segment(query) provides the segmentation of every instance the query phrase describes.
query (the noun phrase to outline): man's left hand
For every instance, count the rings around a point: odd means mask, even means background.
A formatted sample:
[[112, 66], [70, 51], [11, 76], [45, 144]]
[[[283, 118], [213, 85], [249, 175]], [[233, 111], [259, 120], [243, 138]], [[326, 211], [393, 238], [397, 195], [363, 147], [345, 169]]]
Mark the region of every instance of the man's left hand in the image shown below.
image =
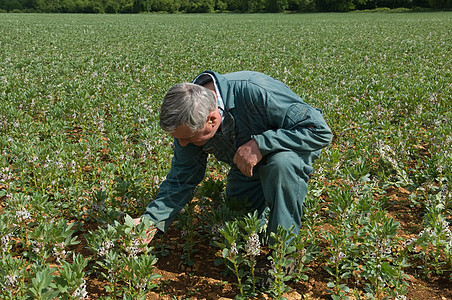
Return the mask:
[[[141, 242], [147, 245], [148, 244], [151, 242], [155, 235], [157, 231], [157, 228], [152, 225], [149, 228], [145, 229], [146, 234], [146, 238], [144, 238]], [[142, 222], [141, 218], [137, 218], [133, 219], [135, 226], [140, 224]]]
[[252, 139], [251, 140], [239, 147], [233, 159], [233, 161], [237, 166], [242, 173], [249, 177], [253, 176], [253, 169], [259, 162], [262, 158], [262, 155], [260, 151], [257, 142]]

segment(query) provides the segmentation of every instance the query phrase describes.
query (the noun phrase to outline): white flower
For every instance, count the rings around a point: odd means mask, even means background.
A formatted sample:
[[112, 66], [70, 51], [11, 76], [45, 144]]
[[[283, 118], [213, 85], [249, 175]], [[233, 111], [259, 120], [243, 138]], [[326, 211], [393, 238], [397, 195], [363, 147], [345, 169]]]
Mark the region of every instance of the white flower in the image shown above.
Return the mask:
[[107, 250], [106, 251], [105, 247], [100, 247], [98, 250], [98, 254], [99, 256], [103, 256], [105, 255]]
[[32, 245], [34, 246], [32, 250], [32, 251], [36, 253], [40, 253], [42, 248], [44, 247], [44, 243], [40, 242], [38, 242], [32, 241]]
[[236, 247], [236, 243], [233, 243], [231, 246], [230, 253], [234, 256], [238, 254], [238, 249]]
[[86, 290], [86, 281], [84, 280], [82, 284], [73, 292], [71, 296], [74, 298], [83, 299], [88, 299], [88, 294]]
[[136, 257], [139, 252], [140, 252], [139, 248], [135, 246], [131, 246], [126, 249], [128, 253], [128, 256], [131, 257]]
[[423, 236], [425, 234], [429, 235], [433, 234], [433, 230], [431, 228], [427, 228], [423, 230], [419, 233], [419, 237]]
[[6, 235], [1, 237], [2, 251], [5, 252], [7, 251], [9, 242], [12, 235], [12, 233], [10, 233]]
[[9, 275], [5, 276], [6, 286], [11, 287], [9, 288], [14, 288], [16, 286], [17, 280], [17, 279], [16, 275], [12, 274], [14, 275]]
[[407, 240], [404, 244], [404, 246], [408, 246], [412, 244], [412, 243], [416, 241], [416, 238], [411, 238]]
[[19, 222], [26, 221], [24, 220], [30, 219], [30, 214], [24, 207], [24, 209], [17, 211], [16, 210], [16, 215], [15, 215]]
[[142, 252], [141, 251], [140, 247], [139, 249], [140, 241], [138, 239], [134, 239], [132, 240], [132, 244], [131, 246], [126, 248], [126, 251], [129, 255], [129, 257], [136, 257], [138, 253]]
[[211, 229], [213, 237], [212, 239], [215, 240], [219, 240], [220, 238], [220, 229], [224, 228], [224, 225], [220, 224], [216, 224], [212, 226]]
[[[62, 259], [64, 259], [62, 260], [66, 259], [66, 250], [60, 248], [60, 249], [54, 247], [53, 250], [53, 254], [56, 258], [56, 260], [59, 264]], [[60, 250], [62, 251], [59, 251]]]
[[248, 256], [258, 256], [260, 253], [260, 247], [261, 247], [258, 234], [257, 233], [253, 233], [248, 240], [245, 246], [245, 251], [246, 251]]
[[158, 176], [154, 176], [153, 179], [153, 184], [155, 185], [159, 185], [160, 181], [159, 177]]
[[110, 240], [106, 241], [105, 242], [104, 240], [103, 245], [106, 249], [106, 250], [110, 250], [109, 249], [114, 247], [114, 243]]
[[146, 282], [144, 281], [142, 281], [138, 283], [137, 286], [138, 289], [144, 291], [146, 288]]

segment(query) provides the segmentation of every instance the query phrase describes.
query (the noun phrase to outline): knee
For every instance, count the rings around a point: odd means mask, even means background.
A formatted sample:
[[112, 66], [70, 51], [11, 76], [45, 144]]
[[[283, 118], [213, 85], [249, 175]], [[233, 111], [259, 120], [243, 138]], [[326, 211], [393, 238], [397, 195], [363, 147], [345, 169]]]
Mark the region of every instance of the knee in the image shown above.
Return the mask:
[[312, 166], [308, 163], [306, 161], [303, 157], [296, 153], [292, 151], [280, 151], [274, 153], [270, 155], [266, 158], [265, 168], [270, 172], [275, 175], [279, 175], [287, 178], [294, 175], [299, 176], [305, 179], [311, 174], [313, 170]]
[[273, 171], [280, 172], [283, 174], [291, 171], [295, 168], [298, 166], [296, 165], [300, 163], [295, 160], [299, 160], [299, 158], [295, 157], [294, 158], [294, 153], [287, 151], [280, 151], [282, 152], [277, 152], [271, 155], [267, 158], [267, 164]]

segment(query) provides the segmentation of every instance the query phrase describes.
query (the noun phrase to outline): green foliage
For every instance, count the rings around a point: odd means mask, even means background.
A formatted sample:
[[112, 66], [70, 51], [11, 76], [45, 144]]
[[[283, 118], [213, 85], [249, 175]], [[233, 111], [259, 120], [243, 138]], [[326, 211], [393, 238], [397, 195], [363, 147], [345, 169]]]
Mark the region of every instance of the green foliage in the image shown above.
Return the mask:
[[68, 263], [67, 261], [62, 261], [62, 267], [60, 271], [60, 275], [54, 279], [55, 281], [56, 287], [60, 293], [58, 298], [62, 299], [85, 298], [88, 294], [86, 290], [86, 280], [83, 278], [87, 275], [84, 271], [88, 264], [88, 259], [84, 258], [81, 254], [73, 254], [72, 263]]
[[[452, 163], [450, 63], [451, 25], [449, 13], [425, 13], [403, 14], [370, 13], [354, 14], [228, 14], [184, 15], [180, 14], [86, 15], [2, 14], [0, 21], [0, 193], [0, 298], [19, 299], [52, 297], [63, 298], [86, 291], [84, 281], [95, 275], [106, 284], [108, 297], [142, 297], [142, 287], [152, 288], [153, 250], [142, 245], [137, 247], [150, 255], [133, 257], [137, 240], [143, 236], [145, 226], [134, 227], [130, 215], [138, 216], [156, 193], [170, 166], [173, 139], [158, 128], [159, 102], [173, 83], [189, 80], [207, 68], [223, 73], [245, 69], [261, 71], [283, 81], [312, 105], [321, 109], [335, 135], [333, 145], [323, 151], [311, 176], [309, 195], [305, 200], [302, 229], [294, 239], [294, 249], [290, 256], [297, 264], [296, 280], [305, 280], [312, 261], [328, 270], [329, 290], [334, 297], [351, 296], [352, 291], [364, 287], [368, 298], [403, 296], [408, 292], [406, 275], [448, 278], [452, 272], [450, 221], [452, 205]], [[243, 201], [225, 201], [223, 194], [227, 169], [209, 159], [207, 176], [220, 179], [207, 180], [197, 191], [198, 209], [187, 214], [186, 225], [197, 220], [202, 227], [191, 238], [194, 243], [207, 240], [222, 243], [221, 258], [234, 257], [244, 296], [253, 292], [252, 256], [246, 251], [254, 223], [243, 223], [227, 230], [241, 234], [235, 237], [237, 255], [226, 238], [217, 234], [224, 224], [242, 217]], [[241, 11], [240, 1], [227, 0], [214, 2], [214, 10]], [[101, 1], [94, 8], [89, 1], [77, 0], [75, 10], [87, 12], [106, 11]], [[410, 230], [402, 240], [398, 217], [409, 220]], [[265, 1], [249, 1], [249, 11], [266, 11]], [[173, 1], [175, 11], [191, 10], [189, 1]], [[154, 11], [151, 6], [140, 9], [150, 2], [134, 3], [134, 11]], [[284, 290], [285, 277], [280, 277], [275, 295]], [[288, 1], [289, 9], [305, 4], [300, 1]], [[87, 243], [89, 251], [81, 250], [79, 242]], [[234, 274], [235, 268], [231, 262], [226, 264]]]
[[237, 279], [237, 285], [240, 291], [240, 297], [248, 297], [257, 295], [256, 283], [258, 279], [255, 273], [255, 269], [258, 257], [261, 253], [261, 248], [260, 235], [264, 230], [263, 222], [258, 217], [257, 210], [252, 214], [250, 213], [246, 216], [242, 216], [234, 220], [226, 222], [223, 227], [219, 230], [223, 238], [223, 241], [214, 241], [215, 245], [219, 247], [225, 264], [228, 268], [234, 274]]
[[25, 295], [29, 289], [25, 286], [25, 280], [29, 274], [27, 270], [28, 265], [25, 259], [19, 258], [15, 258], [10, 254], [3, 253], [0, 262], [0, 298], [5, 299], [26, 299]]
[[178, 225], [181, 230], [181, 234], [184, 239], [184, 243], [182, 245], [184, 252], [181, 257], [186, 265], [190, 266], [194, 266], [193, 254], [198, 251], [196, 248], [197, 241], [196, 236], [197, 228], [199, 225], [197, 221], [197, 216], [195, 213], [195, 203], [191, 202], [187, 206], [178, 216]]
[[285, 229], [280, 225], [279, 225], [276, 232], [271, 232], [270, 236], [272, 243], [269, 248], [272, 249], [272, 254], [269, 258], [272, 262], [272, 269], [268, 271], [273, 275], [274, 280], [272, 292], [276, 299], [282, 299], [282, 294], [289, 290], [285, 282], [291, 279], [292, 274], [287, 274], [286, 269], [293, 263], [293, 259], [290, 258], [291, 254], [297, 249], [293, 245], [293, 241], [296, 235], [293, 233], [295, 226], [293, 225], [290, 229]]
[[89, 232], [86, 237], [87, 243], [87, 247], [96, 255], [95, 264], [95, 268], [100, 277], [104, 278], [107, 282], [106, 289], [114, 298], [122, 296], [141, 299], [145, 298], [146, 291], [156, 287], [152, 280], [161, 276], [153, 273], [154, 266], [158, 259], [151, 253], [152, 249], [145, 243], [146, 239], [146, 229], [150, 228], [150, 223], [148, 219], [144, 218], [140, 224], [136, 225], [131, 217], [126, 215], [123, 225], [117, 221], [112, 225], [108, 225], [106, 229], [99, 229], [94, 232]]
[[225, 242], [216, 242], [216, 244], [221, 250], [222, 256], [225, 261], [226, 266], [230, 269], [235, 276], [237, 280], [236, 284], [240, 292], [240, 296], [245, 296], [244, 291], [243, 277], [248, 273], [241, 268], [245, 258], [242, 251], [243, 247], [243, 243], [241, 233], [239, 227], [238, 222], [227, 222], [220, 232], [224, 238]]
[[54, 268], [50, 268], [46, 266], [36, 265], [32, 265], [31, 272], [32, 273], [31, 278], [31, 282], [29, 283], [28, 292], [29, 296], [34, 299], [45, 300], [49, 300], [53, 299], [58, 296], [59, 292], [55, 288], [53, 282], [54, 277], [52, 274], [55, 270]]

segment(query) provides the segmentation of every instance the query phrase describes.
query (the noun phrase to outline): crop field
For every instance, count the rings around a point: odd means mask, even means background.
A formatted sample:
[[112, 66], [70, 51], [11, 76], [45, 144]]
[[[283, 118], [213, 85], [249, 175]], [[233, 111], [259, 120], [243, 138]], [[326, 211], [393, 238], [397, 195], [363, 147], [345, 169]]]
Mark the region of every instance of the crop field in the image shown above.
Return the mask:
[[[300, 299], [452, 299], [452, 12], [432, 13], [268, 14], [220, 14], [190, 15], [178, 14], [96, 15], [0, 14], [0, 299]], [[147, 225], [133, 226], [132, 218], [139, 217], [154, 197], [170, 166], [173, 140], [157, 127], [160, 102], [169, 87], [178, 82], [190, 81], [205, 69], [225, 73], [241, 70], [258, 70], [286, 83], [309, 104], [322, 110], [335, 138], [315, 163], [300, 234], [293, 236], [282, 230], [275, 235], [278, 241], [271, 249], [258, 239], [250, 251], [250, 236], [258, 232], [254, 216], [241, 214], [238, 206], [225, 201], [223, 194], [228, 167], [209, 158], [207, 175], [194, 197], [167, 232], [145, 246], [141, 238]], [[254, 261], [266, 254], [272, 258], [276, 280], [267, 291], [255, 286]], [[281, 258], [290, 256], [297, 264], [297, 270], [288, 277], [280, 276], [286, 262]]]

